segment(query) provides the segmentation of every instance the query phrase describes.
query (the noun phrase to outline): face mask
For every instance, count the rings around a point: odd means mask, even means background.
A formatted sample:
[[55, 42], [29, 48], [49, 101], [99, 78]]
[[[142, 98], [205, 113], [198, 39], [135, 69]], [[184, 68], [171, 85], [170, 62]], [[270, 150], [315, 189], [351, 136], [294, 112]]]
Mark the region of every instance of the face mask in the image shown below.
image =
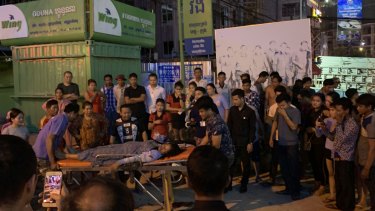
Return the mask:
[[330, 93], [331, 92], [334, 91], [334, 88], [329, 88]]

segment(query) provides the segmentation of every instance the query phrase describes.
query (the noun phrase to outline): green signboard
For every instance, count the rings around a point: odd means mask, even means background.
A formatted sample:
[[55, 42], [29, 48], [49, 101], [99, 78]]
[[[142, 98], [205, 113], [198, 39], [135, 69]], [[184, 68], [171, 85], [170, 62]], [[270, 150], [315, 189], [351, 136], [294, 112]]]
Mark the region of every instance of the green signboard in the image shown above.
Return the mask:
[[[8, 46], [12, 46], [36, 44], [57, 43], [88, 40], [87, 39], [98, 41], [120, 44], [135, 45], [150, 48], [155, 47], [155, 14], [144, 10], [115, 1], [107, 0], [42, 0], [12, 5], [8, 5], [0, 6], [0, 40], [2, 45]], [[86, 16], [87, 12], [91, 15]]]
[[66, 0], [62, 1], [58, 0], [42, 0], [38, 1], [35, 1], [13, 5], [8, 5], [0, 6], [0, 36], [1, 44], [6, 46], [47, 43], [76, 41], [81, 40], [85, 40], [85, 34], [86, 28], [84, 0]]
[[184, 39], [196, 38], [207, 37], [213, 36], [212, 0], [198, 0], [200, 1], [183, 0], [183, 9], [184, 31]]
[[92, 0], [91, 3], [91, 24], [90, 39], [100, 41], [132, 45], [137, 45], [150, 48], [155, 46], [155, 16], [153, 13], [134, 7], [116, 1], [106, 0]]
[[212, 0], [183, 0], [183, 11], [184, 33], [184, 40], [186, 51], [188, 55], [206, 55], [213, 54], [213, 28], [212, 5]]

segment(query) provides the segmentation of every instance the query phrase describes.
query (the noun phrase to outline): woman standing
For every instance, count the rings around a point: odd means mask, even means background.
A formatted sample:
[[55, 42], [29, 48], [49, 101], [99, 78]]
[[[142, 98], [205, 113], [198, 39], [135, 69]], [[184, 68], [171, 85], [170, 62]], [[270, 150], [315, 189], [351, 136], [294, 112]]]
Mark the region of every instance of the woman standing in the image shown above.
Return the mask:
[[175, 83], [174, 88], [174, 92], [170, 95], [167, 97], [167, 101], [166, 110], [170, 112], [171, 113], [172, 121], [173, 136], [175, 141], [183, 141], [184, 139], [183, 134], [183, 130], [185, 127], [185, 114], [184, 110], [186, 97], [182, 92], [184, 87], [181, 81], [179, 81]]
[[325, 141], [326, 137], [324, 136], [317, 137], [315, 132], [316, 122], [322, 122], [326, 118], [323, 113], [324, 107], [325, 97], [323, 93], [317, 93], [312, 96], [311, 106], [311, 110], [307, 113], [306, 122], [305, 129], [306, 127], [304, 138], [306, 145], [310, 145], [309, 155], [310, 161], [313, 171], [315, 181], [314, 194], [319, 196], [324, 193], [325, 187], [327, 181], [326, 174], [327, 170], [326, 167], [324, 154], [325, 148]]
[[224, 121], [225, 122], [227, 122], [229, 111], [229, 105], [227, 101], [222, 95], [218, 94], [217, 90], [214, 84], [213, 83], [209, 83], [207, 86], [207, 92], [210, 97], [211, 97], [218, 109], [221, 117]]
[[101, 92], [96, 90], [97, 84], [95, 80], [93, 79], [89, 79], [88, 82], [88, 88], [84, 95], [86, 101], [90, 102], [93, 106], [93, 112], [96, 113], [100, 114], [104, 114], [104, 108], [103, 110], [105, 103], [105, 95]]
[[56, 100], [58, 103], [58, 114], [60, 114], [64, 112], [65, 106], [72, 102], [68, 100], [63, 98], [63, 90], [60, 88], [56, 88], [55, 91], [55, 97], [52, 98], [48, 100], [42, 105], [42, 109], [46, 111], [47, 111], [47, 106], [46, 106], [48, 101], [51, 100]]
[[335, 186], [334, 169], [333, 161], [334, 155], [334, 150], [333, 146], [334, 140], [330, 140], [333, 139], [329, 137], [329, 133], [334, 133], [336, 126], [336, 122], [335, 118], [336, 114], [336, 111], [334, 106], [330, 106], [332, 107], [329, 107], [329, 118], [325, 118], [323, 122], [318, 120], [315, 125], [316, 125], [316, 133], [317, 137], [325, 136], [326, 138], [324, 156], [325, 154], [326, 164], [328, 172], [329, 192], [330, 192], [329, 196], [324, 200], [325, 203], [329, 203], [335, 201], [336, 199], [336, 190]]

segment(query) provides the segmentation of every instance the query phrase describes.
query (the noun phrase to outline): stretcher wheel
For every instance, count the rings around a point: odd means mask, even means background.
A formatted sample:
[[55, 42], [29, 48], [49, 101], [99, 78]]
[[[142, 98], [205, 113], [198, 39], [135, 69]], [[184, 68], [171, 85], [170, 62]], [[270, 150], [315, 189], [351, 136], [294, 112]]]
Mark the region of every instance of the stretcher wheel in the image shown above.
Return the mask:
[[[182, 172], [180, 171], [172, 171], [171, 174], [171, 183], [173, 184], [177, 184], [183, 180], [184, 178], [184, 176]], [[181, 166], [181, 164], [176, 163], [172, 163], [172, 166]]]

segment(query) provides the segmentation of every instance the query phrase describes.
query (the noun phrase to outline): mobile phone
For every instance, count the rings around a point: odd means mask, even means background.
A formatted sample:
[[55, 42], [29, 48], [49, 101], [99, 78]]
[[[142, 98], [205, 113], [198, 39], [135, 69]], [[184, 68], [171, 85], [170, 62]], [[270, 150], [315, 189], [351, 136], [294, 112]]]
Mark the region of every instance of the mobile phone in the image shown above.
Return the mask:
[[61, 193], [62, 183], [62, 172], [58, 171], [52, 171], [46, 173], [44, 185], [43, 198], [42, 206], [45, 207], [57, 207], [56, 201], [53, 199], [51, 197], [52, 194], [59, 194]]
[[324, 118], [323, 113], [321, 114], [320, 115], [317, 120], [318, 120], [318, 122], [324, 123]]

